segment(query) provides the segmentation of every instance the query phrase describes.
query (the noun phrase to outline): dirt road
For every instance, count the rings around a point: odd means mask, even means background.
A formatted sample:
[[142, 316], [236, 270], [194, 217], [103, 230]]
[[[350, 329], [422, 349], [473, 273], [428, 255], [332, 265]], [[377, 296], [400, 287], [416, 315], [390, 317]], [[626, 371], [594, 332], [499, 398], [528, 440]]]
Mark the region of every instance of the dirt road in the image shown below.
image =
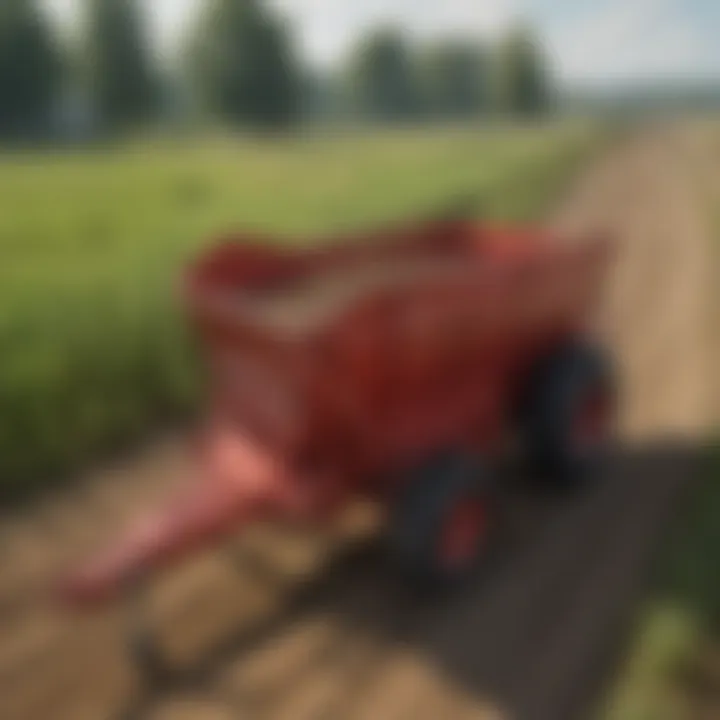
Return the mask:
[[686, 129], [656, 129], [619, 147], [589, 172], [553, 220], [562, 226], [608, 228], [620, 238], [619, 259], [603, 315], [623, 376], [622, 440], [608, 480], [590, 493], [565, 500], [531, 497], [518, 488], [513, 499], [506, 546], [491, 568], [462, 593], [424, 602], [408, 597], [384, 569], [376, 542], [362, 534], [338, 544], [321, 537], [287, 537], [277, 530], [259, 532], [235, 545], [235, 552], [206, 556], [158, 584], [152, 603], [167, 651], [182, 670], [175, 683], [145, 697], [123, 653], [119, 610], [73, 621], [59, 616], [38, 597], [51, 572], [109, 536], [133, 513], [164, 494], [183, 467], [182, 454], [172, 439], [103, 474], [96, 473], [87, 485], [0, 525], [0, 717], [4, 720], [101, 720], [119, 717], [207, 720], [258, 718], [265, 720], [429, 720], [452, 719], [583, 720], [622, 638], [622, 629], [643, 582], [650, 555], [685, 486], [692, 481], [713, 412], [711, 386], [711, 228], [709, 211], [708, 153], [717, 152], [704, 134]]

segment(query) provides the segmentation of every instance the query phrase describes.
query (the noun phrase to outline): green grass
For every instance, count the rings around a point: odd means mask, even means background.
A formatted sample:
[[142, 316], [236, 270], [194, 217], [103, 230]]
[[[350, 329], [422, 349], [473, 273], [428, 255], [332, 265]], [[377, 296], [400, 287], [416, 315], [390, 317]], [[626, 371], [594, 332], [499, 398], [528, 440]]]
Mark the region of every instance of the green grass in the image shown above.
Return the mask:
[[88, 457], [144, 432], [164, 418], [193, 407], [197, 395], [188, 345], [172, 291], [182, 265], [218, 231], [241, 227], [304, 236], [428, 211], [459, 193], [479, 192], [484, 212], [494, 217], [529, 218], [545, 208], [596, 142], [599, 133], [577, 124], [538, 128], [399, 131], [343, 137], [309, 137], [263, 142], [235, 139], [171, 140], [136, 143], [112, 150], [0, 155], [0, 369], [0, 501], [7, 501], [56, 484]]
[[719, 640], [720, 624], [720, 480], [720, 454], [716, 451], [706, 477], [691, 499], [690, 506], [674, 530], [661, 557], [655, 584], [650, 598], [640, 614], [641, 620], [627, 664], [622, 670], [621, 681], [601, 717], [605, 720], [689, 720], [688, 701], [692, 695], [703, 652]]

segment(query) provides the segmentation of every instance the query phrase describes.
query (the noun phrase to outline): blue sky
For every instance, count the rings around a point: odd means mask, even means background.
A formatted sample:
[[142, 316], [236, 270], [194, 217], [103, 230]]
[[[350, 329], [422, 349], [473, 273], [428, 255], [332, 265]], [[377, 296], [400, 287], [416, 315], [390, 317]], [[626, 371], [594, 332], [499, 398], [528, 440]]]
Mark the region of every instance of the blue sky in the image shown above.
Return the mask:
[[[309, 59], [320, 65], [329, 65], [338, 60], [363, 30], [378, 21], [393, 21], [421, 38], [460, 32], [492, 37], [518, 17], [529, 18], [539, 29], [561, 79], [566, 82], [618, 82], [646, 79], [710, 76], [720, 78], [720, 0], [270, 0], [297, 21], [298, 41]], [[145, 0], [155, 36], [163, 49], [169, 53], [204, 0]], [[73, 24], [83, 0], [43, 0], [62, 21]]]

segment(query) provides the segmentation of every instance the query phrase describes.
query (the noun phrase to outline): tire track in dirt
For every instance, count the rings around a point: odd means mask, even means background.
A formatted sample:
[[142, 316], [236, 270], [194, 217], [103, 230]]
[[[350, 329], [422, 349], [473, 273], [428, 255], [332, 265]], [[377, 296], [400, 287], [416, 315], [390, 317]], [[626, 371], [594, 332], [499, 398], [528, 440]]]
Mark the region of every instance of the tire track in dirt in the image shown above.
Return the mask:
[[424, 602], [408, 596], [379, 560], [373, 533], [342, 536], [291, 536], [271, 529], [236, 542], [236, 551], [260, 558], [260, 565], [283, 568], [272, 577], [239, 571], [227, 554], [204, 557], [159, 583], [152, 601], [165, 647], [183, 669], [178, 683], [147, 698], [139, 696], [138, 682], [122, 651], [120, 616], [116, 611], [90, 618], [64, 619], [34, 597], [52, 572], [82, 554], [171, 487], [184, 468], [179, 443], [171, 442], [103, 478], [91, 477], [84, 490], [68, 494], [0, 525], [0, 717], [9, 720], [112, 720], [137, 695], [132, 717], [163, 720], [249, 718], [272, 720], [458, 719], [581, 720], [617, 643], [622, 622], [642, 586], [643, 572], [680, 491], [692, 478], [714, 410], [710, 403], [710, 232], [703, 195], [706, 146], [690, 128], [665, 128], [651, 131], [610, 153], [579, 185], [552, 221], [564, 230], [606, 229], [619, 237], [618, 260], [602, 318], [622, 372], [624, 399], [620, 445], [608, 480], [592, 492], [563, 500], [533, 497], [514, 485], [507, 545], [492, 567], [460, 593]]

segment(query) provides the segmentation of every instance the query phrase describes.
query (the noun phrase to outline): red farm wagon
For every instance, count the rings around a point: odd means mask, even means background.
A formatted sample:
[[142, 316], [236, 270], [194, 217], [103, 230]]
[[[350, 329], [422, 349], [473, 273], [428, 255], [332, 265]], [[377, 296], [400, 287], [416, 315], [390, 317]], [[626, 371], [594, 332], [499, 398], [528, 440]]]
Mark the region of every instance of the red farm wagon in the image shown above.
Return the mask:
[[445, 580], [462, 574], [483, 556], [491, 517], [494, 460], [510, 446], [518, 448], [534, 475], [569, 484], [596, 469], [613, 424], [614, 390], [608, 361], [593, 332], [594, 317], [612, 253], [607, 238], [591, 237], [562, 241], [548, 232], [526, 228], [499, 228], [452, 219], [394, 228], [295, 250], [252, 237], [236, 237], [216, 244], [189, 269], [183, 287], [184, 301], [203, 350], [209, 408], [199, 451], [197, 484], [157, 515], [131, 529], [124, 539], [70, 574], [62, 583], [63, 599], [80, 606], [101, 603], [158, 568], [222, 539], [245, 524], [270, 518], [324, 520], [358, 497], [376, 499], [389, 506], [388, 546], [401, 571], [426, 580]]

